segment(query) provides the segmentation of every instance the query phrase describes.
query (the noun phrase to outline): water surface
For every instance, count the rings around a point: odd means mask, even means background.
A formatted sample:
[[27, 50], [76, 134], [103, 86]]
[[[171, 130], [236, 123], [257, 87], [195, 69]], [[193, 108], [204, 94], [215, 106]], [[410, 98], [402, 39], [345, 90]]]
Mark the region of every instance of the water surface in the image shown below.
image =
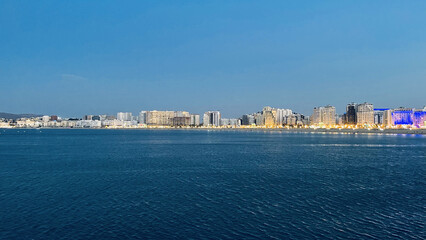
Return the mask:
[[425, 239], [426, 205], [426, 136], [413, 135], [319, 134], [251, 131], [142, 130], [31, 129], [0, 129], [0, 239], [243, 239]]

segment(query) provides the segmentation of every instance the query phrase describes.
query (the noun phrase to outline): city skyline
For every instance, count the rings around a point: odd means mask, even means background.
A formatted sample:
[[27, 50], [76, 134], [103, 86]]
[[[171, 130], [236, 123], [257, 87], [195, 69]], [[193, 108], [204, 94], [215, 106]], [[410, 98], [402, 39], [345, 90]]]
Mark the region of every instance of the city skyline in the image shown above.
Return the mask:
[[350, 128], [354, 130], [358, 128], [379, 130], [400, 128], [409, 129], [424, 129], [426, 125], [426, 106], [421, 109], [417, 108], [375, 108], [373, 104], [368, 102], [360, 103], [351, 102], [346, 105], [346, 113], [337, 115], [335, 107], [330, 105], [314, 107], [311, 116], [295, 112], [291, 109], [285, 109], [266, 106], [260, 111], [245, 114], [237, 118], [223, 118], [220, 111], [207, 111], [203, 115], [182, 111], [171, 111], [143, 110], [135, 115], [131, 112], [118, 112], [115, 116], [104, 114], [98, 115], [92, 114], [86, 115], [82, 118], [65, 118], [56, 115], [32, 116], [24, 116], [11, 119], [5, 118], [0, 112], [0, 128], [9, 128], [13, 127], [24, 128], [38, 128], [42, 127], [55, 128], [168, 128], [197, 128], [201, 127], [208, 128], [303, 128], [320, 128], [333, 129]]
[[[52, 115], [59, 116], [65, 118], [80, 118], [87, 115], [115, 115], [118, 113], [131, 113], [135, 115], [135, 116], [145, 111], [178, 111], [189, 112], [193, 114], [197, 114], [201, 115], [207, 111], [217, 111], [221, 113], [222, 117], [229, 118], [238, 118], [249, 113], [254, 113], [262, 111], [258, 109], [256, 109], [250, 112], [245, 112], [238, 114], [224, 115], [220, 109], [210, 108], [204, 109], [204, 111], [198, 112], [192, 111], [188, 109], [179, 108], [177, 109], [140, 109], [133, 111], [126, 111], [122, 110], [115, 112], [102, 112], [96, 111], [92, 112], [88, 112], [81, 115], [66, 115], [54, 112], [52, 113], [22, 112], [0, 112], [0, 113], [20, 115], [23, 114], [46, 115]], [[335, 110], [335, 115], [341, 116], [347, 113], [347, 107], [352, 104], [358, 104], [369, 103], [364, 101], [358, 103], [352, 101], [345, 104], [340, 104], [336, 105], [330, 104], [320, 105], [318, 104], [311, 107], [310, 111], [306, 112], [302, 112], [283, 106], [273, 106], [278, 109], [288, 109], [296, 113], [302, 114], [310, 117], [313, 113], [312, 109], [320, 108], [324, 107], [331, 106], [335, 109], [340, 109], [344, 109], [344, 111], [339, 112]], [[422, 109], [426, 108], [426, 104], [417, 104], [418, 106], [381, 106], [376, 106], [374, 103], [374, 109], [396, 109], [401, 108]], [[274, 105], [263, 105], [261, 109], [265, 106], [272, 106]]]
[[372, 102], [377, 106], [393, 108], [402, 107], [423, 108], [426, 70], [426, 35], [422, 23], [426, 21], [426, 3], [422, 1], [398, 2], [381, 1], [369, 2], [349, 2], [335, 1], [302, 3], [293, 1], [247, 2], [216, 1], [207, 4], [189, 0], [184, 3], [170, 2], [129, 1], [125, 3], [76, 1], [70, 2], [31, 2], [1, 1], [0, 6], [0, 52], [1, 112], [48, 114], [56, 114], [69, 117], [125, 111], [138, 112], [141, 108], [162, 110], [181, 109], [202, 114], [206, 109], [220, 110], [224, 117], [236, 117], [269, 105], [291, 109], [308, 115], [313, 106], [335, 105], [337, 113], [343, 113], [346, 106], [337, 104], [343, 102]]

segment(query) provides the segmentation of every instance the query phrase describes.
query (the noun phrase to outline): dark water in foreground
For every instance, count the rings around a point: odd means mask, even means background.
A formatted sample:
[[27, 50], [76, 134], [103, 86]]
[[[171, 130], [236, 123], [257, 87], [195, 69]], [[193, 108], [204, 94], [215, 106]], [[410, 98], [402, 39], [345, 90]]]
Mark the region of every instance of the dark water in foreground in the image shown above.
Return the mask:
[[0, 239], [188, 239], [426, 239], [426, 137], [403, 135], [355, 135], [226, 131], [76, 130], [13, 130], [0, 130]]

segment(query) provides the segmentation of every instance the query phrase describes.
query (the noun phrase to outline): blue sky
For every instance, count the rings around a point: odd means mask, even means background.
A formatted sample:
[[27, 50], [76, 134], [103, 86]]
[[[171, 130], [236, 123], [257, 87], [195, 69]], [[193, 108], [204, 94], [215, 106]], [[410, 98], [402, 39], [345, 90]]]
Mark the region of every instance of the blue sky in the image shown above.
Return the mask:
[[89, 114], [114, 114], [119, 111], [162, 110], [185, 110], [196, 113], [202, 113], [208, 110], [221, 110], [224, 117], [238, 117], [243, 114], [259, 111], [264, 106], [287, 108], [310, 115], [313, 107], [329, 104], [336, 106], [339, 113], [343, 113], [346, 103], [370, 101], [377, 107], [423, 107], [426, 103], [426, 1], [199, 1], [4, 1], [0, 2], [0, 112], [55, 114], [67, 117]]

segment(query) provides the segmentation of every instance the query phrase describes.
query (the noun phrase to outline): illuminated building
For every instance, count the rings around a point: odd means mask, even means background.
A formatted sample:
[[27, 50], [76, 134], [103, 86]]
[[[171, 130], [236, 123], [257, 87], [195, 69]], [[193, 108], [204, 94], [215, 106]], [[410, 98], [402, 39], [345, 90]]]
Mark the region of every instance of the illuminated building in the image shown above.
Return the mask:
[[257, 114], [257, 116], [255, 116], [255, 119], [256, 125], [266, 126], [271, 127], [276, 125], [276, 121], [277, 109], [272, 108], [268, 106], [267, 106], [263, 108], [262, 112]]
[[389, 127], [393, 125], [392, 116], [392, 110], [385, 110], [383, 113], [383, 123], [381, 123], [387, 127]]
[[311, 124], [316, 125], [322, 124], [329, 125], [333, 125], [336, 123], [336, 119], [335, 115], [336, 115], [335, 107], [328, 105], [327, 106], [321, 107], [315, 107], [311, 118]]
[[374, 123], [374, 109], [373, 104], [367, 103], [366, 102], [361, 104], [356, 105], [356, 115], [357, 123], [358, 125], [362, 125], [366, 124], [373, 125]]
[[220, 126], [220, 123], [221, 115], [219, 111], [209, 111], [205, 113], [204, 112], [203, 121], [203, 125], [206, 126]]
[[[146, 124], [148, 125], [169, 126], [178, 126], [189, 125], [190, 123], [190, 116], [189, 112], [181, 111], [159, 111], [153, 110], [155, 111], [147, 111], [146, 114]], [[174, 118], [178, 118], [175, 121]]]
[[273, 113], [273, 111], [263, 111], [262, 116], [263, 114], [263, 121], [265, 126], [270, 127], [275, 126], [275, 117]]
[[392, 115], [392, 119], [393, 125], [413, 125], [414, 121], [414, 109], [404, 108], [401, 108], [393, 110]]
[[345, 121], [346, 117], [346, 114], [342, 114], [344, 115], [339, 115], [337, 119], [337, 123], [338, 125], [342, 125], [345, 124], [346, 120]]
[[300, 125], [308, 125], [309, 123], [307, 118], [302, 114], [296, 113], [292, 113], [292, 114], [285, 117], [284, 119], [284, 123], [287, 125], [293, 126]]
[[390, 110], [388, 109], [374, 109], [374, 124], [380, 125], [384, 124], [384, 114], [386, 110]]
[[426, 127], [426, 108], [422, 109], [424, 110], [420, 110], [414, 111], [414, 120], [413, 125], [418, 128], [422, 128]]

